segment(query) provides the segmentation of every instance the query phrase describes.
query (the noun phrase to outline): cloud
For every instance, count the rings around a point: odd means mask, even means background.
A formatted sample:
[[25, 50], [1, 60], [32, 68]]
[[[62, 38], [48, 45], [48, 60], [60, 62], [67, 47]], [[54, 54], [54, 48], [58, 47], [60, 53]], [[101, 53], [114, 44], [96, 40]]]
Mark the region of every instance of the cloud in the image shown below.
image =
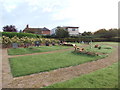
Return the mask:
[[0, 21], [0, 29], [3, 26], [8, 24], [9, 25], [13, 24], [20, 29], [24, 29], [24, 28], [26, 24], [30, 24], [31, 27], [42, 27], [44, 26], [49, 28], [50, 27], [51, 29], [57, 26], [78, 26], [80, 27], [80, 31], [89, 30], [94, 30], [98, 28], [102, 28], [117, 27], [117, 22], [118, 18], [117, 17], [118, 13], [117, 8], [117, 0], [94, 0], [4, 0], [0, 1], [0, 8], [2, 16], [2, 24]]
[[10, 12], [16, 8], [18, 4], [19, 4], [23, 1], [19, 0], [3, 0], [2, 3], [2, 5], [5, 11], [6, 10], [8, 12]]

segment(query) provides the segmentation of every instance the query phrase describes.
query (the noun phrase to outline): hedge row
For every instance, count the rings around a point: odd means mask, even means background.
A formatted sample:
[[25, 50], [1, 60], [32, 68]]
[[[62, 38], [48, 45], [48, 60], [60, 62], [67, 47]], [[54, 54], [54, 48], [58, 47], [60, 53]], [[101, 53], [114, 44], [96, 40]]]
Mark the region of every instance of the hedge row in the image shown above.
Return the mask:
[[88, 42], [92, 40], [94, 42], [103, 42], [107, 41], [114, 42], [120, 42], [120, 37], [115, 37], [117, 38], [64, 38], [58, 39], [66, 42], [79, 42], [83, 41]]
[[35, 41], [39, 41], [40, 43], [45, 44], [46, 42], [50, 43], [54, 43], [52, 42], [57, 43], [60, 41], [56, 39], [40, 38], [31, 38], [26, 36], [26, 37], [19, 38], [16, 36], [15, 36], [11, 38], [5, 36], [1, 36], [3, 37], [0, 37], [0, 43], [2, 43], [2, 46], [5, 47], [11, 47], [12, 43], [17, 43], [21, 46], [25, 45], [27, 43], [31, 45], [34, 45]]
[[42, 36], [40, 35], [29, 33], [23, 33], [11, 32], [0, 32], [0, 35], [1, 33], [3, 37], [4, 36], [11, 38], [15, 36], [20, 37], [18, 38], [27, 37], [25, 36], [29, 37], [38, 38], [36, 37], [40, 38]]
[[117, 38], [113, 37], [115, 38], [94, 38], [93, 41], [98, 42], [103, 42], [107, 41], [112, 42], [120, 42], [120, 37], [115, 37]]

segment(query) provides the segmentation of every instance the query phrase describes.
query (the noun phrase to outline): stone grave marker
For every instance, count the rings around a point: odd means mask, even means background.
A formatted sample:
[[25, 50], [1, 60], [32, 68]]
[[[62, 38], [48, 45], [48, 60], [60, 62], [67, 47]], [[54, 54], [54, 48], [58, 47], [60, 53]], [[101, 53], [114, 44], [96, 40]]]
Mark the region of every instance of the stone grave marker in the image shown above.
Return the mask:
[[44, 43], [47, 45], [45, 46], [49, 46], [49, 42]]
[[55, 46], [55, 42], [52, 42], [52, 45]]
[[24, 43], [24, 48], [28, 48], [29, 47], [29, 43]]
[[40, 46], [40, 41], [35, 41], [35, 46]]
[[18, 48], [18, 43], [12, 43], [12, 48]]

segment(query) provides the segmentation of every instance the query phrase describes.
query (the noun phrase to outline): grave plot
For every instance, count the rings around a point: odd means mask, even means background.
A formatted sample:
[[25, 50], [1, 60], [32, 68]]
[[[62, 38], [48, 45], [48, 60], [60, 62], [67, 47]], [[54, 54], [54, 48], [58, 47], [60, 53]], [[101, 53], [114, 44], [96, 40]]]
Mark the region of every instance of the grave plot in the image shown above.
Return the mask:
[[61, 68], [72, 66], [75, 66], [83, 63], [92, 61], [97, 60], [104, 57], [105, 56], [96, 56], [92, 57], [94, 56], [81, 55], [81, 56], [71, 53], [74, 50], [70, 50], [70, 51], [59, 52], [47, 54], [36, 55], [24, 56], [14, 58], [10, 58], [10, 60], [11, 70], [14, 77], [22, 76], [31, 74], [36, 73], [44, 72], [56, 69]]
[[8, 54], [11, 55], [19, 55], [28, 54], [41, 52], [45, 52], [58, 50], [67, 49], [71, 48], [73, 47], [63, 46], [48, 46], [50, 47], [45, 46], [42, 46], [38, 47], [33, 47], [23, 48], [19, 48], [13, 49], [15, 48], [9, 48], [8, 50]]

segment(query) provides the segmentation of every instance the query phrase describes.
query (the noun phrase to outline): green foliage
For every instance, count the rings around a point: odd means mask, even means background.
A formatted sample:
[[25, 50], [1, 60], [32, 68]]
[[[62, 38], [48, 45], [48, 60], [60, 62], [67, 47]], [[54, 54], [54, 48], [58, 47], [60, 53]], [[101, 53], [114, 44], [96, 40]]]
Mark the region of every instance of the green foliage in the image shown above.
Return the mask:
[[27, 37], [37, 38], [37, 36], [42, 37], [39, 35], [28, 33], [23, 33], [11, 32], [1, 32], [3, 37], [4, 36], [11, 38], [15, 36], [19, 37], [20, 38], [28, 36]]
[[111, 29], [107, 30], [105, 29], [101, 29], [95, 32], [94, 33], [95, 36], [102, 38], [107, 38], [118, 37], [118, 35], [119, 29]]
[[8, 37], [3, 36], [1, 40], [1, 41], [4, 46], [5, 47], [9, 46], [11, 43], [12, 42], [10, 38]]
[[67, 81], [54, 84], [44, 88], [107, 88], [106, 90], [109, 88], [118, 88], [118, 63], [114, 63], [114, 64], [110, 66], [96, 71], [91, 73], [80, 76], [79, 76], [76, 78], [70, 79], [72, 80], [67, 80]]
[[56, 37], [61, 38], [69, 37], [69, 32], [65, 30], [63, 30], [65, 29], [61, 27], [57, 27], [56, 33]]
[[85, 36], [91, 36], [93, 34], [90, 32], [85, 32], [87, 31], [84, 32], [80, 35]]
[[102, 41], [106, 42], [105, 41], [118, 42], [120, 41], [120, 37], [114, 37], [112, 38], [94, 38], [93, 41], [96, 42], [104, 42]]
[[31, 38], [26, 36], [26, 37], [19, 38], [16, 36], [15, 36], [11, 38], [4, 36], [2, 36], [2, 42], [3, 46], [7, 47], [7, 46], [12, 44], [10, 43], [19, 43], [19, 45], [24, 45], [25, 43], [34, 44], [35, 41], [40, 41], [40, 43], [45, 43], [47, 41], [50, 43], [55, 42], [56, 43], [60, 41], [55, 39], [39, 38]]

